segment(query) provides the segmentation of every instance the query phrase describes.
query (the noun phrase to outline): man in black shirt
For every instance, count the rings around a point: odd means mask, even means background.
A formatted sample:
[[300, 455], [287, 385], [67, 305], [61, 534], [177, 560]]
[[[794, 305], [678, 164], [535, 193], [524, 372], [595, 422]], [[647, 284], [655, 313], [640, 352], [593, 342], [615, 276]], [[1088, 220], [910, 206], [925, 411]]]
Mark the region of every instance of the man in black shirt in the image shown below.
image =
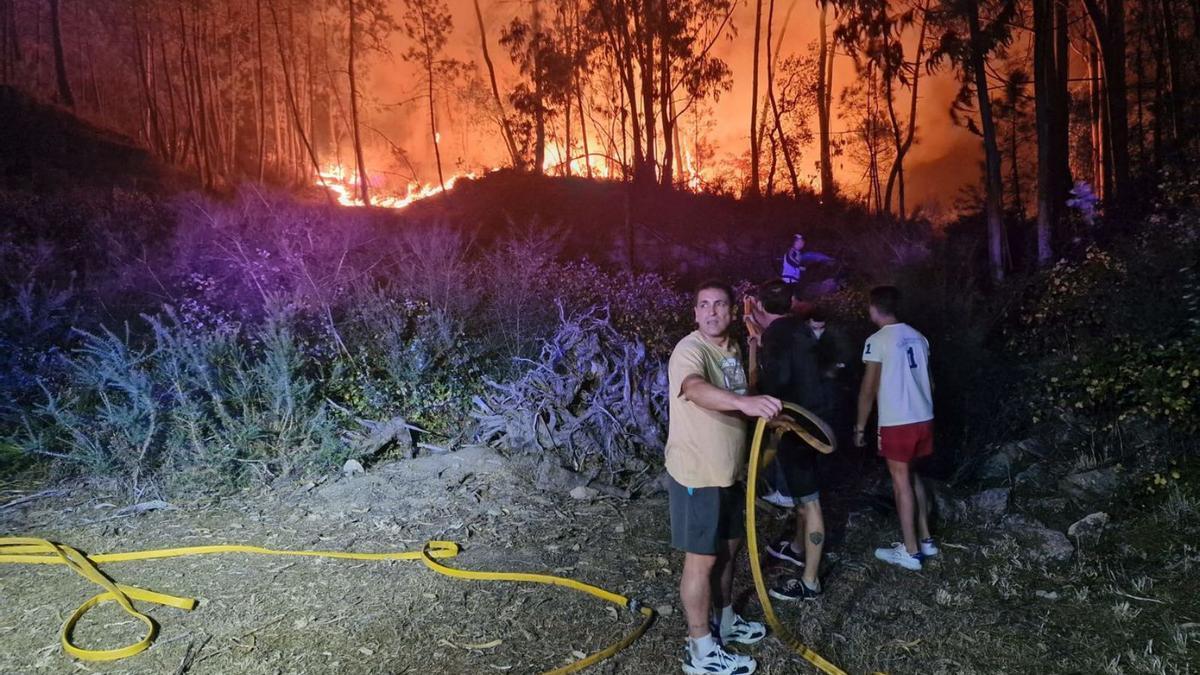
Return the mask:
[[[756, 354], [759, 393], [796, 403], [824, 419], [832, 412], [832, 400], [824, 383], [818, 359], [817, 342], [804, 317], [790, 315], [792, 288], [781, 280], [763, 284], [758, 295], [765, 326], [757, 345], [752, 341], [750, 347]], [[768, 554], [804, 568], [803, 578], [789, 579], [769, 591], [772, 597], [783, 600], [815, 599], [821, 592], [818, 574], [824, 540], [824, 524], [820, 505], [816, 469], [816, 452], [793, 434], [785, 434], [781, 440], [777, 457], [791, 493], [798, 503], [797, 526], [793, 538], [768, 547]]]

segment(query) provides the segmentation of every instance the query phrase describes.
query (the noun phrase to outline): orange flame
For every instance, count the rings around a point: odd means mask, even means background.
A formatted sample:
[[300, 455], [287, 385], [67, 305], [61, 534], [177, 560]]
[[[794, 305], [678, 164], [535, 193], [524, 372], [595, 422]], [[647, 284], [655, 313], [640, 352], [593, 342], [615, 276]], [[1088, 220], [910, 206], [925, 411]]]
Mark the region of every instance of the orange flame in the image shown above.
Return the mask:
[[[376, 191], [371, 195], [371, 205], [382, 208], [403, 209], [415, 202], [434, 196], [452, 188], [458, 180], [463, 178], [478, 179], [482, 174], [474, 172], [465, 172], [448, 177], [445, 182], [445, 187], [429, 184], [425, 185], [415, 182], [408, 183], [405, 194], [392, 194]], [[340, 204], [347, 206], [362, 206], [363, 202], [357, 195], [358, 175], [356, 171], [347, 169], [339, 165], [330, 165], [320, 172], [316, 185], [328, 188], [333, 193]], [[489, 173], [499, 170], [494, 168], [485, 173]]]

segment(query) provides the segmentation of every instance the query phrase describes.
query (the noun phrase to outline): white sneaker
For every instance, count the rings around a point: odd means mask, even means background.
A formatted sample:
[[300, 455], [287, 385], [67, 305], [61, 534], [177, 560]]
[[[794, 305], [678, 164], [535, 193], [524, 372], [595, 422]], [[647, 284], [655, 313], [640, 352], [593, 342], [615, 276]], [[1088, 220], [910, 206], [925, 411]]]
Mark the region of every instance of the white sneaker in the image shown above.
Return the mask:
[[875, 549], [875, 557], [880, 560], [890, 564], [896, 565], [912, 571], [920, 571], [922, 568], [922, 564], [919, 558], [907, 552], [905, 545], [897, 542], [888, 547], [879, 548]]
[[754, 621], [747, 621], [736, 613], [732, 622], [728, 627], [720, 626], [720, 617], [713, 617], [713, 622], [718, 625], [718, 629], [713, 633], [720, 636], [721, 643], [729, 643], [734, 642], [747, 645], [756, 644], [767, 636], [767, 630], [764, 624]]
[[682, 667], [683, 672], [689, 675], [749, 675], [755, 672], [757, 668], [757, 662], [751, 657], [743, 655], [736, 655], [728, 652], [718, 645], [707, 654], [701, 657], [694, 657], [689, 647], [684, 647], [685, 655]]
[[795, 499], [776, 490], [772, 490], [760, 497], [765, 501], [781, 508], [789, 509], [795, 507]]
[[919, 545], [920, 553], [923, 558], [928, 557], [933, 557], [938, 555], [940, 551], [932, 537], [920, 540]]

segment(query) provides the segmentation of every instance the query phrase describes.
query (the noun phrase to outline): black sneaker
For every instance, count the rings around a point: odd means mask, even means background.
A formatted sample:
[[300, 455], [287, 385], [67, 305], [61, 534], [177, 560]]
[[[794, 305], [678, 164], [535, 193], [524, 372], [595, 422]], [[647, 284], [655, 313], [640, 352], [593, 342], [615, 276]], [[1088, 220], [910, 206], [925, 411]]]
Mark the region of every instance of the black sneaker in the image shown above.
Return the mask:
[[778, 585], [769, 589], [768, 594], [773, 598], [784, 601], [813, 600], [817, 599], [822, 595], [822, 591], [819, 585], [816, 589], [809, 588], [800, 578], [791, 578]]
[[803, 569], [805, 565], [803, 551], [795, 549], [790, 540], [783, 540], [776, 544], [768, 544], [767, 549], [767, 553], [774, 558], [788, 562]]

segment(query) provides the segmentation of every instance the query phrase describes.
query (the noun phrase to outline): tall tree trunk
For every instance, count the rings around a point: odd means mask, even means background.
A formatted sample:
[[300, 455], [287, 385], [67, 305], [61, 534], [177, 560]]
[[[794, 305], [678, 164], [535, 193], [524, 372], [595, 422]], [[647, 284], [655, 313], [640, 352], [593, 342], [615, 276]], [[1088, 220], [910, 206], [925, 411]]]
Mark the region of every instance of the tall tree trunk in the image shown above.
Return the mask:
[[776, 52], [772, 49], [773, 20], [775, 0], [769, 0], [766, 43], [767, 49], [767, 90], [773, 116], [775, 128], [787, 169], [794, 197], [798, 199], [800, 195], [798, 176], [783, 127], [774, 88]]
[[1111, 166], [1112, 180], [1106, 197], [1118, 205], [1128, 202], [1132, 197], [1130, 193], [1130, 156], [1128, 144], [1128, 109], [1125, 64], [1125, 13], [1124, 0], [1104, 0], [1106, 6], [1100, 7], [1101, 0], [1083, 0], [1099, 44], [1103, 68], [1105, 113], [1104, 122], [1106, 126], [1105, 143], [1106, 155]]
[[[897, 142], [896, 155], [887, 182], [885, 204], [890, 209], [894, 181], [898, 186], [898, 208], [897, 215], [902, 223], [907, 217], [904, 165], [904, 160], [911, 147], [915, 137], [918, 95], [928, 24], [927, 16], [928, 6], [923, 4], [919, 8], [921, 19], [921, 25], [918, 36], [916, 53], [911, 77], [909, 109], [907, 128], [902, 141]], [[897, 128], [894, 111], [891, 111], [893, 116], [893, 127]]]
[[817, 102], [821, 187], [822, 203], [831, 204], [836, 194], [836, 188], [833, 175], [830, 126], [831, 122], [832, 75], [833, 50], [828, 38], [828, 20], [829, 0], [819, 0], [817, 82]]
[[75, 103], [70, 87], [67, 75], [62, 37], [60, 10], [60, 0], [49, 0], [51, 30], [58, 97], [60, 102], [74, 109]]
[[1089, 91], [1089, 108], [1091, 127], [1092, 155], [1092, 175], [1096, 195], [1102, 199], [1107, 196], [1109, 188], [1107, 178], [1106, 146], [1107, 142], [1104, 132], [1105, 113], [1103, 107], [1104, 94], [1100, 77], [1099, 51], [1094, 41], [1088, 40], [1087, 45], [1087, 56]]
[[578, 107], [582, 142], [584, 154], [585, 169], [587, 178], [593, 178], [593, 172], [591, 164], [591, 157], [584, 105], [583, 93], [582, 78], [576, 78], [575, 96]]
[[427, 82], [428, 110], [431, 133], [440, 188], [445, 191], [445, 183], [440, 152], [440, 136], [437, 129], [435, 109], [434, 84], [434, 54], [431, 47], [431, 38], [429, 34], [424, 13], [421, 13], [422, 32], [425, 49], [425, 63]]
[[542, 54], [542, 22], [540, 0], [533, 0], [532, 9], [532, 21], [533, 35], [531, 43], [534, 67], [532, 76], [534, 88], [535, 108], [534, 112], [535, 142], [534, 172], [540, 176], [544, 171], [546, 138], [545, 121], [545, 110], [543, 102], [543, 82], [544, 76]]
[[664, 2], [668, 0], [642, 0], [633, 14], [635, 34], [637, 38], [638, 67], [640, 78], [642, 105], [644, 144], [645, 151], [643, 164], [639, 167], [635, 167], [635, 182], [648, 184], [656, 182], [657, 146], [657, 126], [654, 108], [657, 91], [655, 85], [656, 80], [654, 15], [653, 10], [655, 1]]
[[16, 80], [18, 66], [22, 59], [20, 44], [20, 38], [17, 28], [13, 0], [0, 0], [0, 82], [7, 84], [13, 84]]
[[262, 0], [256, 0], [255, 5], [256, 52], [258, 69], [256, 73], [257, 95], [257, 139], [258, 143], [257, 170], [257, 179], [260, 184], [264, 181], [265, 171], [265, 151], [266, 141], [265, 118], [265, 64], [263, 47], [262, 24]]
[[762, 0], [755, 0], [756, 8], [753, 47], [752, 92], [750, 123], [750, 153], [751, 173], [749, 191], [750, 196], [757, 197], [761, 194], [759, 158], [760, 154], [758, 124], [759, 72], [761, 29]]
[[[275, 30], [277, 47], [283, 73], [285, 86], [285, 93], [293, 117], [294, 131], [299, 138], [316, 175], [323, 185], [325, 184], [316, 154], [303, 127], [301, 115], [295, 94], [289, 61], [285, 55], [283, 41], [275, 8], [273, 2], [270, 8]], [[370, 205], [365, 188], [362, 189], [363, 201], [365, 205]], [[360, 182], [364, 179], [360, 175]]]
[[348, 0], [349, 14], [348, 71], [352, 135], [356, 161], [359, 196], [364, 205], [370, 205], [367, 171], [363, 154], [359, 119], [357, 81], [355, 65], [357, 21], [355, 5], [355, 0]]
[[[1159, 0], [1162, 18], [1165, 48], [1170, 86], [1169, 104], [1172, 140], [1177, 143], [1181, 137], [1186, 137], [1187, 120], [1183, 108], [1186, 94], [1182, 82], [1182, 59], [1179, 36], [1177, 30], [1178, 20], [1167, 0]], [[1139, 71], [1138, 75], [1139, 81], [1141, 75]]]
[[480, 7], [479, 0], [473, 0], [474, 8], [480, 36], [482, 54], [488, 73], [490, 83], [505, 144], [510, 156], [513, 168], [521, 169], [524, 163], [520, 156], [502, 100], [498, 86], [493, 62], [490, 56], [487, 40], [485, 27]]
[[1005, 278], [1004, 255], [1004, 241], [1005, 237], [1002, 207], [1003, 192], [1000, 155], [997, 144], [995, 123], [989, 94], [978, 8], [976, 2], [967, 2], [967, 15], [971, 45], [970, 50], [971, 68], [973, 72], [985, 152], [985, 180], [986, 192], [985, 215], [987, 224], [989, 264], [992, 280], [1002, 282]]
[[1018, 114], [1017, 101], [1013, 100], [1010, 112], [1010, 158], [1013, 199], [1013, 209], [1018, 222], [1024, 222], [1024, 206], [1021, 195], [1020, 178], [1018, 159]]
[[1048, 266], [1053, 260], [1053, 234], [1058, 225], [1061, 199], [1065, 197], [1062, 178], [1056, 174], [1060, 169], [1060, 158], [1056, 155], [1061, 146], [1057, 134], [1066, 134], [1067, 130], [1059, 127], [1056, 107], [1062, 103], [1066, 81], [1058, 69], [1070, 66], [1058, 59], [1058, 31], [1066, 32], [1067, 26], [1058, 24], [1056, 16], [1058, 0], [1033, 0], [1035, 117], [1038, 161], [1037, 168], [1037, 260], [1040, 267]]
[[663, 147], [660, 182], [663, 187], [672, 187], [674, 182], [674, 160], [676, 149], [674, 143], [674, 121], [671, 102], [672, 88], [670, 73], [671, 61], [669, 40], [670, 0], [656, 0], [660, 9], [659, 26], [660, 43], [659, 66], [660, 113], [662, 125]]

